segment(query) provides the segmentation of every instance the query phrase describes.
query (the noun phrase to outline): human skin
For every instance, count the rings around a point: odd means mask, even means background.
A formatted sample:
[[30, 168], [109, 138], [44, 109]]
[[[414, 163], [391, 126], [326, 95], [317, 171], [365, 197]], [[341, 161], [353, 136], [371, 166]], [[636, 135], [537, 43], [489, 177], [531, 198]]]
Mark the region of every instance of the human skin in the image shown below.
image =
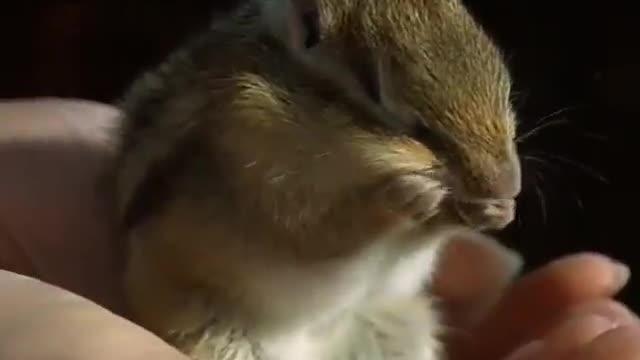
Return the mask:
[[[0, 102], [0, 270], [0, 303], [0, 359], [14, 360], [81, 359], [185, 359], [182, 355], [147, 331], [128, 320], [119, 283], [122, 266], [122, 246], [113, 235], [107, 204], [95, 192], [95, 181], [111, 153], [107, 130], [115, 121], [116, 110], [106, 105], [74, 100], [52, 99], [30, 99]], [[521, 263], [518, 256], [492, 240], [477, 235], [454, 240], [445, 251], [442, 265], [435, 279], [434, 290], [443, 303], [450, 335], [447, 339], [452, 360], [499, 360], [623, 360], [640, 358], [640, 325], [635, 315], [612, 298], [626, 283], [629, 274], [627, 267], [599, 254], [583, 253], [556, 260], [524, 276], [516, 276]]]

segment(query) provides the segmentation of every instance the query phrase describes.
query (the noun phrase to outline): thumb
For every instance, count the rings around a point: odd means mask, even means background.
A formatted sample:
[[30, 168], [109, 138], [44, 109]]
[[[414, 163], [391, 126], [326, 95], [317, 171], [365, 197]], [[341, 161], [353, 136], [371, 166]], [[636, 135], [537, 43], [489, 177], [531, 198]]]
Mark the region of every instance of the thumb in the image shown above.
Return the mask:
[[157, 337], [136, 325], [81, 297], [56, 287], [31, 278], [0, 270], [0, 349], [0, 359], [38, 360], [51, 358], [72, 360], [87, 359], [104, 360], [111, 359], [134, 360], [151, 358], [161, 360], [186, 360], [187, 358]]
[[469, 326], [484, 314], [487, 310], [501, 295], [504, 289], [510, 285], [515, 276], [519, 274], [523, 262], [520, 255], [506, 248], [490, 237], [476, 233], [466, 233], [450, 239], [442, 254], [438, 269], [434, 277], [433, 290], [436, 296], [442, 299], [448, 325], [458, 328], [465, 328]]

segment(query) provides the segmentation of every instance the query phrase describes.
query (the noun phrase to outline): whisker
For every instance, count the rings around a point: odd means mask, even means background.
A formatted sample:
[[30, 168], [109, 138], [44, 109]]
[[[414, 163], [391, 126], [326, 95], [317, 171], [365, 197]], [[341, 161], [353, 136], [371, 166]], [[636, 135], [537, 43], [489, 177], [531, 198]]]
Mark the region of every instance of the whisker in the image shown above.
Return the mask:
[[542, 178], [538, 173], [536, 177], [537, 181], [534, 184], [534, 188], [538, 196], [541, 210], [542, 220], [542, 224], [545, 228], [547, 225], [547, 202], [543, 192], [540, 183], [542, 182]]
[[[537, 162], [548, 168], [553, 171], [554, 170], [559, 170], [553, 164], [541, 158], [531, 155], [523, 155], [523, 159]], [[574, 199], [575, 199], [577, 208], [581, 214], [584, 214], [584, 205], [580, 196], [578, 192], [571, 186], [567, 186], [568, 190], [572, 193]]]
[[520, 142], [534, 135], [539, 133], [541, 130], [553, 125], [559, 125], [569, 123], [568, 119], [564, 118], [547, 122], [546, 121], [566, 113], [567, 112], [579, 108], [579, 106], [567, 106], [560, 109], [542, 117], [535, 122], [534, 128], [523, 135], [519, 136], [516, 140], [516, 142]]
[[590, 132], [583, 132], [583, 134], [582, 134], [584, 138], [602, 142], [608, 142], [609, 140], [609, 138], [608, 137], [603, 135]]
[[577, 205], [579, 210], [582, 215], [584, 215], [585, 211], [583, 202], [578, 193], [578, 192], [572, 189], [572, 192], [576, 201], [576, 205]]
[[[547, 203], [546, 199], [542, 190], [541, 184], [543, 180], [540, 170], [534, 167], [533, 177], [532, 181], [533, 188], [537, 196], [540, 209], [541, 218], [543, 226], [547, 226]], [[546, 161], [536, 156], [530, 155], [522, 155], [523, 160], [527, 161], [532, 161], [541, 164], [546, 167], [551, 167]]]
[[515, 139], [515, 142], [520, 143], [538, 134], [543, 130], [550, 127], [554, 126], [563, 125], [570, 123], [570, 121], [566, 118], [561, 118], [544, 123], [536, 126], [532, 129], [520, 136]]
[[547, 115], [540, 118], [536, 123], [536, 125], [540, 124], [549, 119], [558, 116], [567, 112], [567, 111], [574, 110], [578, 108], [578, 106], [569, 106], [562, 108]]
[[522, 155], [522, 157], [524, 160], [528, 160], [540, 163], [546, 167], [553, 167], [548, 162], [543, 159], [533, 155], [525, 154], [527, 155]]
[[527, 102], [531, 94], [527, 91], [513, 91], [511, 95], [510, 101], [514, 106], [515, 108], [519, 108], [524, 106]]
[[549, 153], [539, 152], [534, 152], [542, 156], [545, 156], [564, 164], [572, 166], [579, 170], [582, 170], [584, 173], [605, 184], [610, 185], [609, 180], [593, 168], [585, 164], [570, 159], [563, 156]]

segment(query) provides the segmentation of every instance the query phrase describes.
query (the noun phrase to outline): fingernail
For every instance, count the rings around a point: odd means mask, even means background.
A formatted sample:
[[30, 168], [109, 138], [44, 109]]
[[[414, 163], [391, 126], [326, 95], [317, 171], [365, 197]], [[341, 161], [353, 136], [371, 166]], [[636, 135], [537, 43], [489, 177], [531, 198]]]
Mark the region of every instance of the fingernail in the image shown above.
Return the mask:
[[617, 261], [613, 261], [616, 267], [616, 279], [617, 283], [620, 288], [624, 287], [628, 282], [630, 278], [631, 274], [630, 268], [627, 265]]
[[539, 357], [538, 355], [542, 352], [544, 345], [543, 341], [539, 340], [534, 341], [530, 342], [516, 350], [512, 354], [507, 357], [507, 360], [527, 360]]

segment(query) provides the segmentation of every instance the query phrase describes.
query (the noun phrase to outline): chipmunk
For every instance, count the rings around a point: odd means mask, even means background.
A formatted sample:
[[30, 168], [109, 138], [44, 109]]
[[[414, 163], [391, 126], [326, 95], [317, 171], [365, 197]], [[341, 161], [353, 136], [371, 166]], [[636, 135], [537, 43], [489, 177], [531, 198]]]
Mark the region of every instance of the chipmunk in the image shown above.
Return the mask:
[[458, 0], [250, 0], [226, 18], [215, 21], [208, 30], [176, 51], [163, 63], [137, 80], [122, 101], [123, 121], [117, 133], [119, 149], [113, 175], [122, 230], [130, 244], [125, 283], [128, 298], [135, 320], [196, 360], [390, 360], [442, 359], [441, 328], [437, 309], [425, 288], [437, 263], [439, 249], [453, 231], [501, 229], [513, 220], [515, 199], [520, 190], [520, 167], [515, 144], [515, 116], [509, 101], [510, 77], [499, 50]]

